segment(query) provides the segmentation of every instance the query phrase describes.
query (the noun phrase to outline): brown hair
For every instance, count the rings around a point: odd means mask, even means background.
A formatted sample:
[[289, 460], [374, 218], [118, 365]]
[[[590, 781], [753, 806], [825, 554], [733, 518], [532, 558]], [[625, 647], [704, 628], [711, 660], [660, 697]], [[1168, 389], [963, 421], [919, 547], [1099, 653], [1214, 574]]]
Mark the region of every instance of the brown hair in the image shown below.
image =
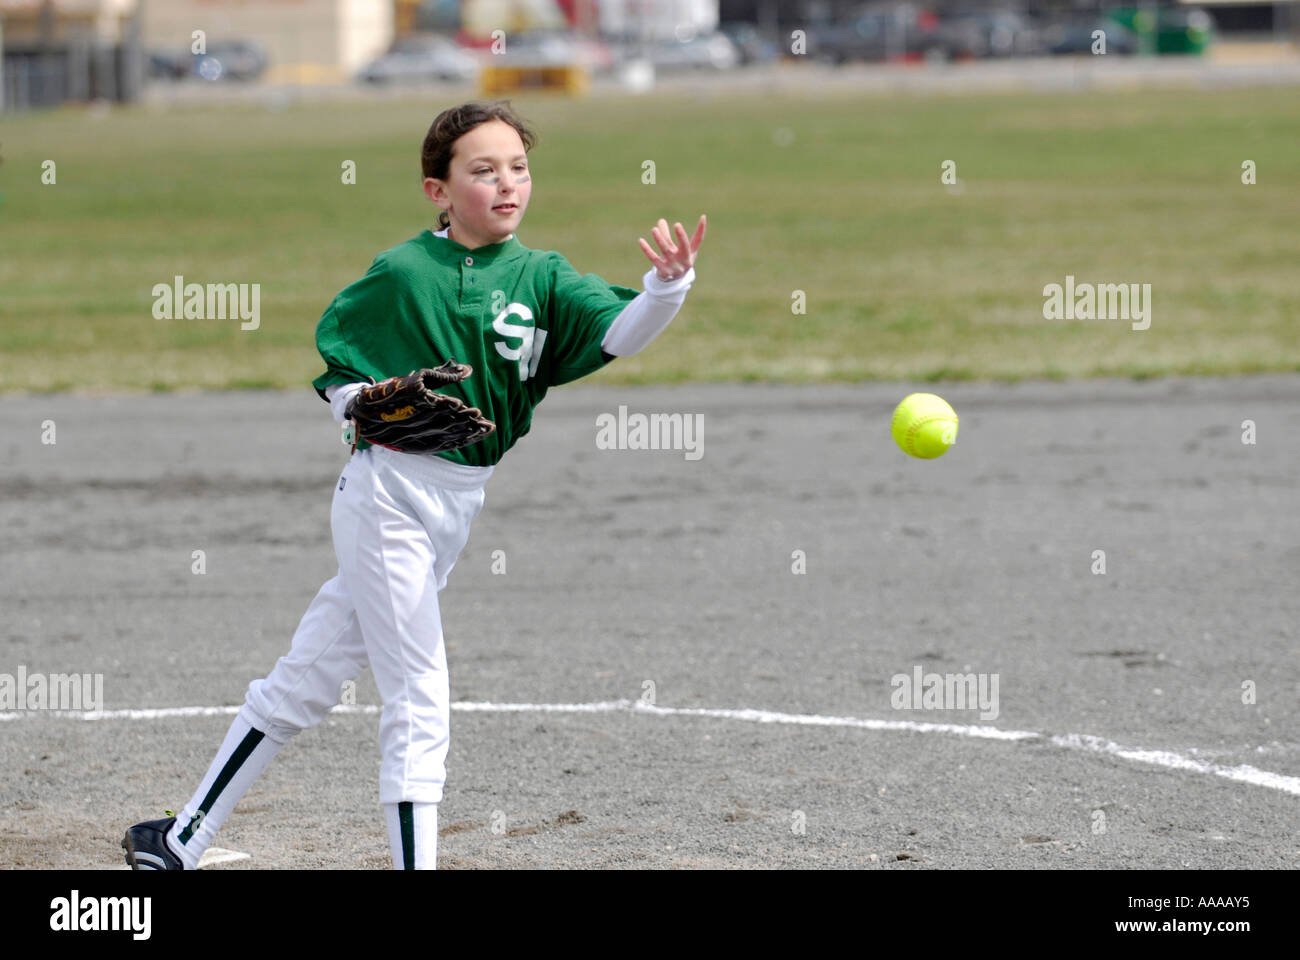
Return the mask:
[[[448, 178], [454, 143], [460, 137], [486, 121], [500, 120], [510, 124], [519, 134], [526, 151], [530, 151], [538, 140], [537, 136], [514, 112], [508, 99], [485, 103], [469, 102], [444, 110], [435, 118], [423, 142], [421, 156], [423, 177], [444, 180]], [[446, 210], [440, 212], [438, 219], [439, 229], [446, 228], [451, 222]]]

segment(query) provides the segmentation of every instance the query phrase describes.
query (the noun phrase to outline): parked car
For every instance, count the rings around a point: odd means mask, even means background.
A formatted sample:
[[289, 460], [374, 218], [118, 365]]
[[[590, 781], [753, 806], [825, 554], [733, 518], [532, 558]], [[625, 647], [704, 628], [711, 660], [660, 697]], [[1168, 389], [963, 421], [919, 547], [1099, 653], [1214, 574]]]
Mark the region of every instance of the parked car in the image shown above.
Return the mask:
[[529, 66], [584, 66], [596, 73], [612, 68], [614, 56], [609, 46], [603, 42], [582, 37], [566, 29], [560, 30], [534, 30], [506, 35], [503, 54], [490, 54], [491, 47], [487, 47], [491, 60], [487, 62]]
[[868, 5], [844, 20], [832, 23], [814, 24], [810, 30], [811, 53], [819, 59], [839, 64], [854, 60], [877, 61], [917, 60], [932, 56], [941, 50], [938, 18], [931, 12], [913, 3], [900, 2]]
[[616, 58], [614, 49], [608, 41], [587, 38], [567, 28], [530, 30], [506, 34], [503, 41], [458, 32], [457, 39], [463, 48], [477, 56], [481, 65], [499, 65], [523, 67], [582, 66], [593, 72], [602, 72], [611, 69]]
[[229, 80], [245, 82], [255, 80], [267, 69], [267, 58], [261, 47], [250, 42], [239, 40], [208, 42], [205, 54], [193, 54], [192, 71], [194, 75], [210, 82]]
[[769, 62], [780, 57], [783, 51], [774, 40], [764, 34], [753, 24], [742, 22], [727, 22], [719, 25], [719, 30], [729, 38], [736, 47], [741, 65]]
[[988, 11], [956, 13], [944, 17], [939, 24], [938, 33], [947, 59], [963, 59], [1033, 55], [1044, 52], [1043, 40], [1037, 28], [1023, 16], [1014, 11]]
[[373, 60], [359, 71], [356, 79], [371, 84], [393, 84], [443, 81], [470, 82], [477, 76], [479, 65], [477, 57], [445, 37], [434, 35], [414, 35], [397, 39], [388, 52]]
[[1049, 23], [1042, 31], [1043, 41], [1048, 51], [1054, 55], [1093, 54], [1094, 32], [1103, 30], [1105, 37], [1105, 54], [1110, 55], [1131, 55], [1138, 52], [1138, 39], [1133, 32], [1116, 22], [1102, 17], [1089, 17], [1064, 20]]
[[224, 40], [207, 43], [204, 54], [196, 54], [187, 49], [177, 51], [167, 50], [152, 50], [147, 53], [147, 72], [149, 77], [155, 79], [178, 80], [193, 77], [209, 82], [228, 81], [250, 81], [262, 76], [268, 65], [267, 56], [261, 47], [252, 42], [239, 40]]
[[684, 41], [671, 40], [648, 45], [643, 53], [657, 69], [669, 71], [677, 69], [704, 69], [716, 71], [732, 69], [741, 63], [741, 55], [734, 42], [719, 30], [695, 35]]
[[162, 50], [152, 50], [147, 53], [147, 76], [153, 79], [176, 80], [182, 79], [189, 74], [191, 67], [191, 55]]

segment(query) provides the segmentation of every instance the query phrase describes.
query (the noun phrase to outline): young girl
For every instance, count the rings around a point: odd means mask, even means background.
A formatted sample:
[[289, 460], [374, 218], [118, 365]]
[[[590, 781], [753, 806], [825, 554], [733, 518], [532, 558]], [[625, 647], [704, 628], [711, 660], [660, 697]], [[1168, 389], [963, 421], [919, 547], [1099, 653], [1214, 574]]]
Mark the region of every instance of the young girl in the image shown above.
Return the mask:
[[449, 737], [450, 694], [438, 599], [484, 500], [484, 485], [504, 453], [529, 430], [532, 412], [549, 388], [594, 372], [615, 357], [636, 354], [666, 328], [684, 300], [707, 223], [702, 215], [693, 237], [677, 222], [675, 244], [662, 218], [652, 232], [661, 253], [640, 238], [639, 245], [653, 266], [644, 276], [645, 292], [609, 284], [594, 274], [579, 275], [561, 254], [527, 249], [514, 235], [530, 200], [532, 186], [527, 157], [537, 139], [505, 102], [463, 104], [438, 114], [423, 143], [424, 192], [441, 210], [439, 226], [380, 254], [364, 276], [338, 294], [318, 322], [317, 344], [327, 368], [313, 383], [341, 423], [350, 400], [364, 386], [453, 358], [474, 368], [470, 378], [447, 389], [497, 423], [497, 431], [471, 446], [438, 455], [407, 454], [359, 441], [334, 490], [331, 525], [340, 572], [322, 587], [300, 622], [290, 649], [265, 679], [252, 681], [243, 705], [196, 792], [178, 816], [130, 827], [122, 844], [133, 869], [193, 869], [238, 800], [291, 736], [317, 724], [338, 700], [341, 685], [370, 666], [382, 698], [380, 802], [384, 808], [394, 865], [401, 870], [436, 867], [437, 805], [442, 798]]

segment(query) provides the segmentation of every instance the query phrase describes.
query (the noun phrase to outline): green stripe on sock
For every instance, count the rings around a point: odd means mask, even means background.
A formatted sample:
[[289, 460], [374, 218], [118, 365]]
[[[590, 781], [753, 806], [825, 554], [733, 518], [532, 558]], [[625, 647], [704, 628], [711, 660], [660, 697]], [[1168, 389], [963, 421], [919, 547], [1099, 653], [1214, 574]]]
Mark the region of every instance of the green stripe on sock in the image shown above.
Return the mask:
[[249, 732], [234, 751], [216, 779], [200, 806], [198, 811], [177, 837], [182, 846], [187, 843], [221, 793], [264, 737], [264, 733], [254, 729]]
[[403, 863], [403, 870], [414, 870], [414, 841], [413, 802], [400, 802], [398, 805], [399, 823], [401, 835]]

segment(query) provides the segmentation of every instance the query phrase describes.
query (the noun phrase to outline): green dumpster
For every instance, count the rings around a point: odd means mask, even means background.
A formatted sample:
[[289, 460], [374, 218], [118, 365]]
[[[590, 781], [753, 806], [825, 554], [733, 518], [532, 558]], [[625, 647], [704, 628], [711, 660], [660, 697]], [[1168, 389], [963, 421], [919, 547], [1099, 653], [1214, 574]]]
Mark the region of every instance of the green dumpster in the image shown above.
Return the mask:
[[1213, 19], [1203, 9], [1178, 6], [1146, 6], [1142, 7], [1117, 7], [1106, 10], [1106, 16], [1134, 32], [1138, 36], [1140, 53], [1203, 55], [1214, 40], [1215, 28]]

